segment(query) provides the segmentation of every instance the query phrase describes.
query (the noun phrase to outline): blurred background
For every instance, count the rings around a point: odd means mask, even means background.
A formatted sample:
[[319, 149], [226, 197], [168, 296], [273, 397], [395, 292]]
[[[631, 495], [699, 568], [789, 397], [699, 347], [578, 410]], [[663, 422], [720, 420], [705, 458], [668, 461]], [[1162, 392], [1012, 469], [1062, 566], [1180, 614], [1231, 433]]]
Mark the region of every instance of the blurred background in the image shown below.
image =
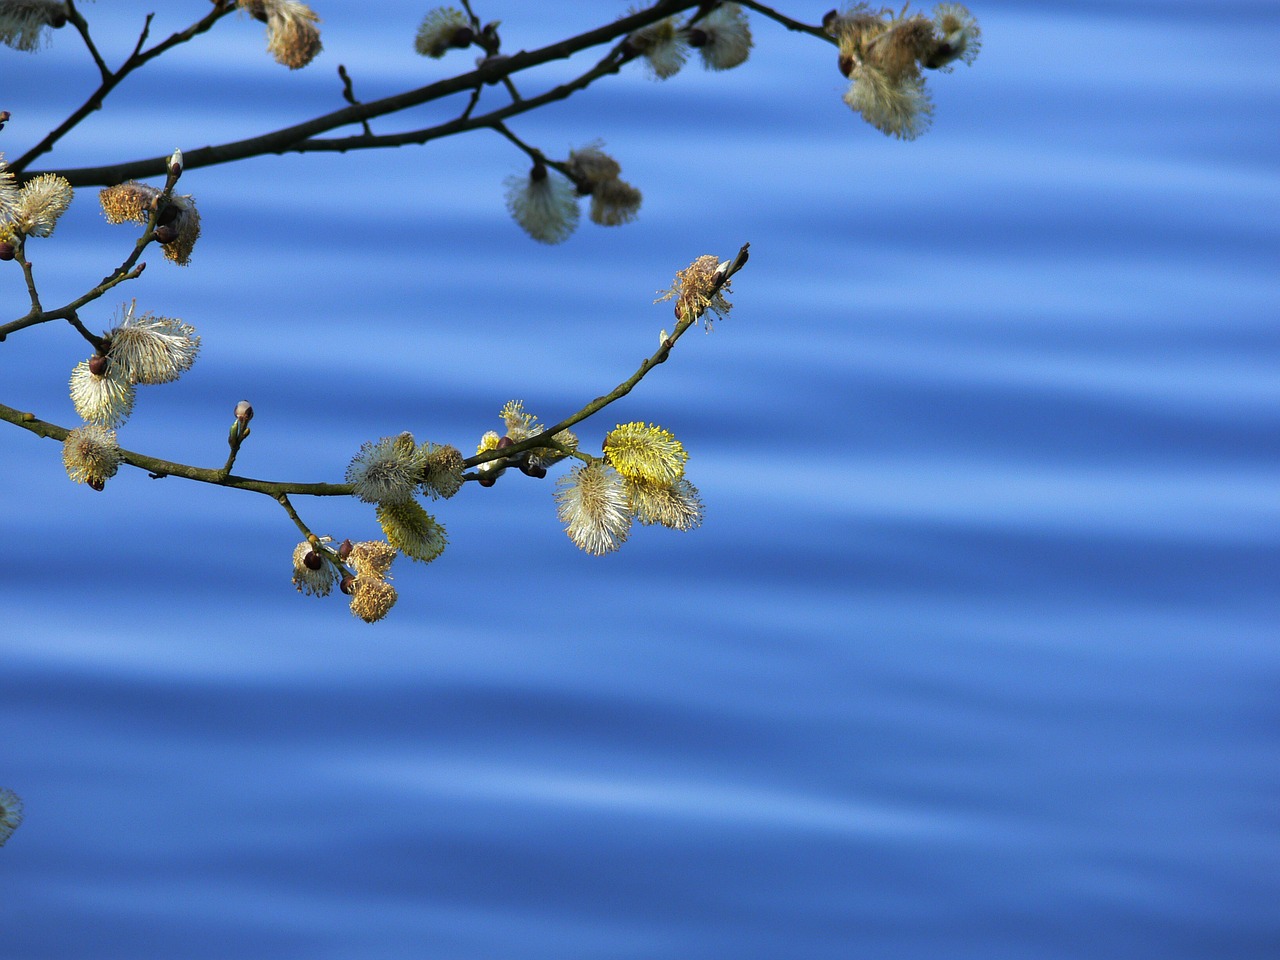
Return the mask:
[[[181, 462], [221, 466], [235, 402], [248, 398], [258, 412], [236, 472], [271, 479], [339, 481], [361, 443], [400, 432], [470, 450], [510, 398], [552, 423], [628, 376], [671, 324], [670, 305], [650, 302], [691, 259], [752, 244], [730, 319], [690, 335], [627, 399], [578, 429], [591, 449], [616, 422], [656, 421], [685, 442], [707, 520], [693, 533], [639, 527], [618, 554], [590, 558], [570, 544], [554, 514], [553, 483], [515, 475], [436, 505], [452, 545], [430, 566], [397, 560], [398, 606], [375, 627], [289, 584], [296, 528], [271, 499], [123, 470], [101, 495], [66, 480], [57, 443], [0, 430], [0, 528], [12, 549], [0, 593], [0, 782], [25, 798], [27, 819], [0, 853], [0, 955], [8, 960], [264, 958], [268, 960], [772, 958], [1246, 958], [1279, 956], [1280, 376], [1277, 7], [1273, 2], [973, 2], [985, 43], [975, 65], [932, 76], [934, 128], [911, 144], [887, 138], [848, 111], [833, 48], [752, 16], [757, 49], [742, 69], [652, 81], [641, 64], [511, 126], [553, 157], [600, 138], [646, 197], [637, 223], [609, 230], [585, 222], [563, 246], [534, 244], [507, 217], [501, 182], [528, 162], [502, 137], [482, 131], [416, 148], [339, 155], [275, 156], [186, 172], [205, 226], [189, 268], [161, 261], [82, 315], [91, 329], [110, 328], [123, 302], [194, 324], [205, 340], [197, 366], [175, 385], [143, 388], [121, 444]], [[40, 168], [129, 160], [251, 136], [342, 106], [339, 62], [367, 101], [461, 71], [472, 53], [429, 62], [410, 48], [426, 5], [317, 3], [325, 52], [298, 73], [270, 61], [261, 24], [238, 16], [130, 78]], [[98, 76], [71, 29], [34, 56], [0, 47], [1, 149], [15, 158], [84, 100]], [[137, 231], [108, 225], [85, 188], [51, 239], [29, 244], [46, 304], [65, 302], [124, 260]], [[0, 344], [0, 401], [68, 426], [77, 423], [65, 383], [86, 345], [52, 323]], [[501, 21], [505, 50], [532, 49], [621, 15], [624, 4], [479, 2], [480, 16]], [[85, 4], [107, 61], [126, 57], [150, 8], [158, 38], [204, 14], [205, 2]], [[317, 532], [363, 540], [378, 534], [367, 505], [297, 497], [297, 508]], [[456, 99], [373, 124], [382, 133], [442, 121], [462, 109]], [[527, 96], [594, 63], [593, 51], [518, 82]], [[26, 311], [19, 271], [0, 271], [5, 320]], [[816, 23], [825, 9], [786, 2], [783, 12]]]

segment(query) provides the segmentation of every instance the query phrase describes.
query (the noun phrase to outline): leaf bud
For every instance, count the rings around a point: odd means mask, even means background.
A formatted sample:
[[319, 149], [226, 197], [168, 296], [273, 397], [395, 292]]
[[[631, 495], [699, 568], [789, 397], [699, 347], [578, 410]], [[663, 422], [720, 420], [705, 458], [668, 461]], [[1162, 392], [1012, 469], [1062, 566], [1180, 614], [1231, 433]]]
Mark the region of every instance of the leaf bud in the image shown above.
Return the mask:
[[497, 478], [492, 476], [483, 476], [478, 479], [478, 482], [481, 486], [486, 488], [494, 486]]

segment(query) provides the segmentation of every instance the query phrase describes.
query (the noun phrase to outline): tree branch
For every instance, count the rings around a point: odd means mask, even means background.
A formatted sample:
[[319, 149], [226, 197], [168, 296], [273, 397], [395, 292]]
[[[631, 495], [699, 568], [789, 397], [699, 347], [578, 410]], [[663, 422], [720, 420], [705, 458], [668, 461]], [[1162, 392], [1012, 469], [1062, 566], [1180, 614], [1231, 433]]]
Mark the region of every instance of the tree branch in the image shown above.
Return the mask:
[[[425, 142], [422, 131], [369, 140], [364, 135], [327, 141], [312, 141], [318, 134], [393, 113], [488, 84], [499, 83], [510, 76], [557, 59], [565, 59], [582, 50], [614, 40], [675, 13], [699, 6], [696, 0], [662, 0], [645, 10], [542, 48], [487, 60], [472, 71], [383, 99], [350, 106], [261, 136], [183, 152], [185, 168], [190, 169], [235, 161], [264, 154], [298, 151], [304, 142], [309, 150], [342, 150]], [[581, 78], [531, 100], [522, 100], [487, 115], [485, 121], [457, 120], [430, 129], [430, 139], [459, 131], [452, 126], [463, 122], [462, 130], [489, 125], [490, 119], [503, 119], [553, 100], [560, 99], [606, 73], [613, 72], [631, 56], [614, 53]], [[109, 185], [164, 173], [167, 157], [158, 157], [93, 167], [30, 172], [26, 177], [46, 172], [58, 173], [74, 186]], [[100, 88], [75, 115], [10, 167], [19, 172], [95, 108], [109, 90]], [[125, 64], [130, 71], [174, 41], [174, 37]], [[183, 34], [207, 28], [230, 9], [219, 8]], [[121, 80], [127, 68], [122, 67], [111, 86]]]

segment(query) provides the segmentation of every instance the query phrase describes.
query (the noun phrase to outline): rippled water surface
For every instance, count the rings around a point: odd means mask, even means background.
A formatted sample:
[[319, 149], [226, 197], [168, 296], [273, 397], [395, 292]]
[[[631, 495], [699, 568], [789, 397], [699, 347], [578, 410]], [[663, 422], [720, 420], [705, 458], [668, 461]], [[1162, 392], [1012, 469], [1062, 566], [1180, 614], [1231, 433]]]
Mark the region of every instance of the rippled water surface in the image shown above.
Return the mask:
[[[383, 153], [274, 157], [187, 172], [205, 227], [189, 269], [156, 262], [124, 295], [200, 328], [201, 362], [176, 385], [148, 389], [120, 437], [127, 447], [191, 463], [221, 464], [232, 406], [246, 396], [259, 412], [237, 471], [269, 479], [338, 480], [361, 442], [401, 431], [467, 448], [512, 397], [554, 421], [629, 375], [672, 319], [652, 298], [693, 257], [753, 245], [731, 318], [681, 341], [671, 360], [580, 433], [592, 444], [617, 421], [654, 420], [685, 440], [707, 521], [688, 535], [643, 527], [619, 553], [599, 560], [574, 550], [555, 519], [551, 483], [512, 477], [438, 505], [452, 545], [430, 568], [398, 562], [399, 605], [374, 628], [288, 584], [296, 528], [270, 499], [122, 473], [101, 496], [67, 483], [55, 443], [3, 430], [0, 527], [9, 546], [0, 631], [0, 782], [25, 798], [28, 818], [0, 853], [0, 959], [472, 960], [874, 958], [1260, 958], [1280, 956], [1277, 697], [1280, 665], [1279, 99], [1269, 41], [1280, 21], [1273, 3], [975, 3], [986, 41], [976, 66], [933, 77], [935, 127], [914, 144], [886, 139], [848, 113], [830, 48], [753, 18], [758, 50], [742, 70], [650, 82], [638, 66], [511, 126], [553, 156], [600, 137], [647, 197], [638, 223], [612, 231], [585, 223], [563, 247], [534, 245], [506, 217], [500, 183], [526, 161], [492, 132]], [[50, 167], [133, 159], [252, 135], [341, 105], [338, 62], [370, 101], [462, 67], [415, 58], [408, 43], [425, 7], [318, 3], [327, 50], [310, 69], [291, 74], [265, 58], [259, 25], [237, 18], [126, 84], [48, 159]], [[0, 48], [1, 147], [13, 158], [84, 99], [96, 76], [68, 29], [35, 57]], [[131, 233], [104, 224], [86, 188], [52, 239], [31, 243], [47, 302], [68, 300], [124, 258]], [[0, 400], [63, 424], [75, 419], [64, 385], [84, 346], [50, 325], [0, 344]], [[614, 16], [623, 3], [491, 4], [508, 49], [532, 48]], [[134, 3], [84, 5], [112, 62], [128, 53], [147, 7]], [[367, 506], [297, 498], [315, 529], [360, 540], [377, 532]], [[16, 269], [0, 272], [5, 320], [26, 310]], [[589, 65], [578, 58], [521, 84], [527, 96]], [[156, 37], [204, 10], [162, 3]], [[461, 103], [416, 108], [403, 125], [439, 123]], [[105, 329], [118, 299], [85, 317]]]

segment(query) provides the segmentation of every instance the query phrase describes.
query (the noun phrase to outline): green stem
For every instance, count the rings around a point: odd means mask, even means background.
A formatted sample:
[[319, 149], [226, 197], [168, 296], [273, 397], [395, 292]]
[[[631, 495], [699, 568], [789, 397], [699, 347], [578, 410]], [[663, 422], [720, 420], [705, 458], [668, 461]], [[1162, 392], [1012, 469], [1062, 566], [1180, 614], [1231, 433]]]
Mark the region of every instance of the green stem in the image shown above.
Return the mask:
[[[298, 494], [316, 496], [350, 496], [355, 488], [350, 484], [278, 482], [223, 474], [222, 469], [202, 468], [149, 456], [128, 450], [121, 450], [122, 462], [147, 471], [156, 479], [172, 476], [219, 486], [247, 490], [275, 497], [285, 494]], [[63, 441], [70, 432], [68, 428], [36, 418], [34, 414], [0, 404], [0, 420], [6, 421], [42, 437]]]

